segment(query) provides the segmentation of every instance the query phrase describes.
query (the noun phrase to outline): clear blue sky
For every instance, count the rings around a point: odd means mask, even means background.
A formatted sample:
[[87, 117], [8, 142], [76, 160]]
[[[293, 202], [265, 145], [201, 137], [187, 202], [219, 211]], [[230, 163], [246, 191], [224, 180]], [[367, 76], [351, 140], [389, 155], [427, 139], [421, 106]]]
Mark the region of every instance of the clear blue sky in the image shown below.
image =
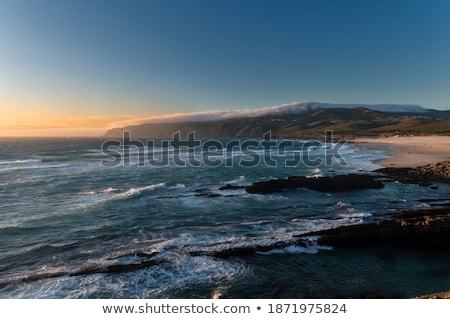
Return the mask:
[[407, 103], [442, 109], [450, 109], [450, 1], [341, 0], [253, 1], [248, 0], [232, 1], [167, 0], [155, 1], [82, 0], [74, 1], [52, 0], [0, 0], [0, 100], [2, 111], [8, 106], [24, 112], [33, 108], [47, 114], [58, 113], [71, 116], [120, 115], [143, 115], [218, 109], [256, 108], [298, 101], [313, 101], [343, 103]]

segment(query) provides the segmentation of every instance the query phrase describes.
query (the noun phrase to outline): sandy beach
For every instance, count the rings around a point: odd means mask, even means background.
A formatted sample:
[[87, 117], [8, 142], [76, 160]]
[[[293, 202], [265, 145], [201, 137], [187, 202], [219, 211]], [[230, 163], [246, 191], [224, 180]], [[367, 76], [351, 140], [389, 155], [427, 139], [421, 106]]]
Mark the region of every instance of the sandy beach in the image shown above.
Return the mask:
[[446, 161], [450, 161], [450, 136], [403, 136], [401, 137], [373, 138], [359, 138], [354, 140], [354, 142], [366, 148], [383, 150], [389, 155], [393, 156], [392, 158], [381, 160], [376, 163], [386, 167], [417, 167], [432, 163]]

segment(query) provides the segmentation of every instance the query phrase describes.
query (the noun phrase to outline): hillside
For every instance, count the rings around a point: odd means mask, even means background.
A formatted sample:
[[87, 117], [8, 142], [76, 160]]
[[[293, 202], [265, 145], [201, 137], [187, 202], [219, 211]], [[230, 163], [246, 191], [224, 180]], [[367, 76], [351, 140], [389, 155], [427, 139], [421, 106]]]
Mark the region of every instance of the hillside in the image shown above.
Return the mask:
[[332, 130], [337, 138], [348, 138], [368, 136], [393, 135], [431, 135], [435, 134], [450, 135], [450, 111], [425, 110], [419, 113], [415, 112], [382, 112], [363, 107], [351, 108], [328, 108], [310, 109], [300, 113], [285, 113], [265, 115], [256, 117], [248, 117], [234, 118], [211, 121], [190, 121], [174, 123], [151, 123], [111, 129], [103, 136], [110, 138], [123, 136], [123, 131], [129, 131], [133, 137], [150, 138], [170, 138], [174, 132], [180, 131], [182, 137], [194, 130], [197, 138], [213, 137], [217, 138], [244, 137], [261, 137], [266, 131], [272, 131], [273, 138], [319, 138], [323, 136], [325, 130]]

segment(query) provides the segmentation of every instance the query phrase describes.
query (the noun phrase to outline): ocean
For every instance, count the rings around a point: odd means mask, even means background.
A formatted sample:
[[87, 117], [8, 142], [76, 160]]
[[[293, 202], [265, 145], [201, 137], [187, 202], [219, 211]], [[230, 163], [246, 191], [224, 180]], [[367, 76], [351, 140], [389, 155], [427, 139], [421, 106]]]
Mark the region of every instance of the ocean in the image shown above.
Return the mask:
[[[313, 177], [352, 173], [367, 173], [380, 167], [375, 160], [388, 157], [383, 151], [369, 150], [352, 143], [316, 143], [309, 150], [308, 161], [293, 161], [306, 141], [293, 141], [291, 147], [269, 153], [249, 142], [247, 150], [216, 146], [228, 144], [229, 140], [220, 140], [210, 144], [211, 148], [193, 147], [178, 152], [160, 141], [149, 147], [124, 149], [115, 145], [105, 147], [104, 140], [95, 138], [2, 138], [0, 142], [0, 298], [361, 298], [373, 294], [389, 298], [409, 298], [417, 295], [447, 290], [450, 284], [450, 255], [438, 250], [429, 251], [379, 246], [364, 248], [338, 248], [318, 245], [312, 237], [307, 247], [289, 245], [262, 251], [247, 256], [219, 258], [208, 255], [210, 251], [224, 251], [239, 247], [269, 246], [315, 230], [374, 221], [396, 211], [430, 208], [426, 200], [450, 198], [450, 185], [436, 184], [434, 188], [389, 182], [383, 188], [329, 193], [300, 189], [267, 195], [246, 193], [242, 187], [253, 182], [298, 175]], [[107, 272], [100, 270], [120, 265], [141, 265], [149, 258], [158, 262], [127, 271]], [[169, 162], [150, 162], [162, 154], [168, 154]], [[236, 186], [221, 190], [224, 185]]]

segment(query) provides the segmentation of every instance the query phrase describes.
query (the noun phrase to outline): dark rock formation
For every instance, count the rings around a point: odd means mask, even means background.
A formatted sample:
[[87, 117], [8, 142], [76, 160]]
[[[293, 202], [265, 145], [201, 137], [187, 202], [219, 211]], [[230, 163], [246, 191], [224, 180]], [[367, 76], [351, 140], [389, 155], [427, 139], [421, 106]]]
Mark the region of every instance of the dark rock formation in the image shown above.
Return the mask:
[[245, 187], [246, 193], [257, 194], [267, 194], [300, 188], [306, 188], [318, 191], [327, 192], [334, 192], [356, 190], [373, 188], [374, 189], [382, 188], [383, 186], [382, 181], [376, 180], [376, 176], [357, 174], [348, 174], [346, 175], [340, 175], [314, 178], [310, 178], [303, 176], [292, 176], [285, 179], [279, 179], [266, 181], [256, 182], [249, 186]]
[[433, 182], [450, 183], [450, 160], [445, 162], [437, 163], [430, 164], [423, 166], [415, 168], [391, 168], [393, 167], [379, 169], [375, 172], [381, 173], [390, 177], [402, 183], [416, 184], [424, 186], [429, 186]]
[[159, 252], [146, 253], [142, 252], [130, 253], [132, 254], [123, 255], [118, 258], [130, 256], [148, 258], [144, 260], [133, 263], [125, 264], [119, 264], [101, 267], [97, 267], [85, 268], [70, 272], [64, 271], [51, 272], [33, 273], [21, 278], [14, 277], [0, 282], [0, 288], [19, 282], [32, 282], [47, 279], [69, 276], [71, 277], [94, 274], [98, 274], [119, 273], [133, 271], [161, 264], [166, 261], [159, 259], [149, 259], [155, 256]]
[[147, 259], [151, 258], [155, 256], [160, 252], [157, 251], [153, 251], [149, 253], [148, 252], [136, 251], [137, 252], [132, 252], [130, 253], [112, 257], [108, 258], [108, 260], [111, 260], [126, 257], [132, 257], [147, 258]]
[[235, 248], [231, 248], [226, 250], [213, 252], [209, 254], [210, 256], [223, 259], [227, 259], [231, 257], [237, 257], [249, 255], [256, 253], [256, 248], [252, 247], [239, 247]]
[[218, 197], [222, 196], [222, 195], [212, 192], [207, 188], [203, 188], [201, 189], [197, 189], [193, 191], [197, 193], [193, 196], [200, 197]]
[[450, 291], [445, 291], [447, 292], [441, 292], [430, 294], [418, 296], [417, 295], [416, 299], [450, 299]]
[[57, 272], [52, 272], [35, 274], [22, 278], [22, 282], [31, 282], [40, 280], [45, 279], [57, 278], [66, 275], [66, 273], [61, 271]]
[[198, 251], [193, 251], [188, 253], [192, 256], [211, 256], [217, 258], [223, 259], [227, 259], [231, 257], [242, 257], [254, 254], [260, 252], [267, 252], [274, 249], [281, 249], [287, 247], [291, 245], [295, 245], [299, 246], [306, 247], [307, 245], [306, 241], [296, 238], [292, 240], [286, 241], [281, 241], [264, 245], [245, 246], [237, 247], [233, 247], [225, 249], [212, 250]]
[[383, 244], [392, 244], [397, 246], [413, 248], [440, 249], [450, 249], [450, 208], [442, 208], [441, 209], [423, 210], [407, 212], [403, 212], [391, 214], [392, 219], [379, 221], [375, 223], [353, 225], [315, 232], [307, 234], [308, 236], [313, 235], [321, 237], [316, 241], [321, 245], [342, 246], [354, 247], [366, 245]]
[[69, 276], [77, 276], [94, 274], [101, 273], [105, 274], [106, 273], [119, 273], [133, 271], [161, 264], [163, 262], [160, 260], [155, 260], [150, 259], [138, 262], [129, 264], [121, 264], [102, 267], [95, 268], [91, 268], [83, 269], [76, 271], [70, 273]]
[[221, 197], [222, 195], [215, 193], [210, 192], [206, 192], [204, 193], [199, 193], [194, 195], [194, 196], [199, 197]]
[[231, 190], [242, 189], [246, 187], [244, 186], [234, 185], [230, 184], [227, 184], [219, 188], [219, 190]]

